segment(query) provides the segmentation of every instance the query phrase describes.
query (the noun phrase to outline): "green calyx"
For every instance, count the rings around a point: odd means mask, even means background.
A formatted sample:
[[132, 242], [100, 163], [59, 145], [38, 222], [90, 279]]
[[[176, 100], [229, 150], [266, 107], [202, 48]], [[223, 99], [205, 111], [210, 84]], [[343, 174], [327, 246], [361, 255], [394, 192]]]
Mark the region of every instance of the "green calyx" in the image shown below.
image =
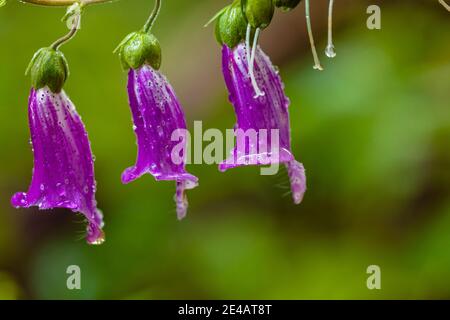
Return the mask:
[[122, 65], [125, 70], [132, 68], [133, 69], [137, 69], [146, 64], [150, 65], [153, 69], [158, 70], [161, 65], [161, 48], [159, 42], [155, 36], [151, 34], [140, 31], [138, 32], [134, 32], [128, 35], [119, 45], [114, 52], [118, 52]]
[[69, 70], [67, 61], [62, 52], [49, 47], [45, 47], [38, 50], [33, 57], [27, 69], [26, 74], [30, 74], [33, 88], [38, 89], [48, 86], [52, 92], [59, 93], [62, 89], [69, 75]]
[[215, 18], [217, 19], [215, 32], [217, 41], [221, 44], [226, 44], [228, 47], [233, 48], [237, 45], [244, 39], [245, 39], [246, 27], [247, 24], [241, 9], [241, 4], [240, 0], [235, 0], [232, 4], [224, 8]]
[[258, 28], [263, 29], [267, 27], [271, 22], [274, 15], [275, 7], [273, 0], [242, 0], [241, 2], [242, 6], [242, 10], [247, 21], [254, 29]]
[[281, 10], [286, 12], [291, 10], [295, 8], [301, 1], [302, 0], [273, 0], [276, 7], [281, 9]]

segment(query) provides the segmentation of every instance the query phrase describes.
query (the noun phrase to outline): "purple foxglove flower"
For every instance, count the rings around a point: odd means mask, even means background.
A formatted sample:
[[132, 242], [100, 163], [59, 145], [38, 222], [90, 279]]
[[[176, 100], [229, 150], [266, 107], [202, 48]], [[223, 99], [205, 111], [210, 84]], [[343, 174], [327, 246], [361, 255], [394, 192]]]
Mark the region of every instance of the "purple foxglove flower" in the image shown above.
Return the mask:
[[175, 197], [178, 218], [182, 220], [186, 215], [188, 203], [185, 194], [185, 189], [191, 189], [197, 186], [198, 178], [186, 172], [184, 159], [174, 159], [171, 152], [180, 142], [172, 140], [172, 134], [178, 130], [186, 130], [185, 116], [180, 104], [171, 86], [162, 74], [145, 63], [144, 65], [137, 69], [130, 68], [129, 72], [128, 89], [129, 99], [134, 125], [134, 130], [137, 138], [138, 152], [136, 164], [122, 174], [122, 183], [128, 183], [140, 177], [146, 173], [153, 175], [156, 180], [169, 180], [176, 181], [176, 193]]
[[87, 233], [87, 242], [91, 244], [99, 244], [104, 241], [102, 213], [97, 209], [95, 199], [96, 185], [94, 174], [93, 158], [87, 133], [83, 124], [72, 103], [64, 91], [53, 93], [47, 86], [37, 90], [33, 88], [29, 98], [29, 121], [34, 157], [34, 167], [31, 185], [26, 193], [20, 192], [15, 194], [11, 200], [12, 205], [17, 208], [21, 207], [25, 208], [36, 206], [40, 209], [66, 208], [84, 215], [88, 222]]
[[[265, 95], [255, 95], [255, 88], [249, 75], [249, 63], [245, 44], [241, 43], [231, 50], [226, 44], [223, 48], [223, 73], [230, 96], [230, 101], [234, 107], [237, 118], [236, 133], [238, 144], [232, 151], [231, 157], [220, 164], [218, 168], [222, 171], [242, 165], [264, 165], [278, 163], [282, 163], [286, 165], [290, 179], [294, 202], [298, 204], [302, 201], [306, 186], [305, 171], [302, 164], [296, 161], [291, 152], [290, 124], [288, 108], [289, 101], [284, 92], [284, 86], [278, 73], [268, 57], [259, 47], [255, 48], [254, 63], [253, 69], [257, 86]], [[256, 132], [258, 144], [256, 150], [243, 135], [251, 131]], [[239, 147], [239, 140], [244, 141], [244, 147]]]

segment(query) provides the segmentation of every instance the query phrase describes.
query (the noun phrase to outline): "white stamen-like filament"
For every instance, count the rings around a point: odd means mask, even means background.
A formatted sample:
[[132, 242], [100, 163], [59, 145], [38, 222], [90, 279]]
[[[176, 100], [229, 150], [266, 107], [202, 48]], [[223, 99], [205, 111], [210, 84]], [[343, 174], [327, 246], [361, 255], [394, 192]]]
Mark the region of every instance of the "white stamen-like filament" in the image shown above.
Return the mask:
[[246, 43], [248, 70], [252, 85], [254, 89], [255, 93], [254, 99], [255, 98], [256, 99], [266, 94], [262, 91], [261, 91], [257, 83], [255, 76], [254, 68], [256, 52], [257, 48], [258, 40], [260, 33], [260, 28], [256, 29], [253, 41], [253, 45], [251, 48], [250, 45], [251, 28], [250, 24], [248, 24], [247, 29], [246, 39]]
[[335, 49], [333, 43], [333, 39], [332, 26], [333, 22], [332, 21], [334, 0], [330, 0], [329, 3], [328, 22], [328, 43], [326, 48], [325, 53], [329, 58], [334, 58], [336, 55]]
[[251, 29], [251, 25], [249, 24], [247, 25], [246, 40], [246, 58], [249, 69], [250, 67], [250, 45]]
[[265, 93], [261, 91], [257, 83], [255, 76], [254, 70], [255, 58], [258, 40], [260, 32], [260, 28], [257, 28], [255, 34], [251, 55], [250, 62], [250, 68], [249, 70], [252, 83], [253, 86], [255, 91], [255, 95], [254, 97], [255, 99], [261, 96], [265, 96]]
[[446, 10], [450, 12], [450, 5], [449, 5], [443, 0], [439, 0], [440, 4], [446, 8]]
[[317, 70], [323, 70], [323, 68], [318, 57], [314, 41], [312, 30], [310, 14], [310, 5], [309, 0], [305, 0], [305, 9], [307, 26], [310, 43], [315, 65], [314, 66], [313, 68]]

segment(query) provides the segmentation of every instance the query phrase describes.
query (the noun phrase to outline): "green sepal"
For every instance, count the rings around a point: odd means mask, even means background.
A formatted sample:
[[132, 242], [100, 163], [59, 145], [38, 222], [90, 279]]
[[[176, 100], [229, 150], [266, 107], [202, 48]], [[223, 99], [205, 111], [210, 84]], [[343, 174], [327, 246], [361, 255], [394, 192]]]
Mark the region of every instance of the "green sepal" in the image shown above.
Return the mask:
[[258, 28], [263, 29], [269, 26], [271, 22], [274, 15], [275, 10], [275, 6], [272, 0], [242, 0], [242, 10], [247, 21], [254, 29]]
[[150, 65], [153, 69], [158, 70], [161, 65], [161, 49], [158, 39], [153, 35], [140, 31], [138, 32], [134, 32], [126, 36], [125, 38], [114, 51], [115, 54], [118, 51], [122, 66], [126, 70], [131, 69], [137, 69], [146, 64]]
[[220, 24], [218, 21], [215, 25], [215, 35], [216, 39], [219, 44], [223, 45], [222, 37], [221, 36]]
[[6, 0], [0, 0], [0, 7], [4, 6], [6, 4]]
[[38, 50], [33, 57], [26, 71], [26, 75], [30, 73], [32, 87], [37, 90], [42, 88], [48, 86], [52, 92], [59, 93], [62, 89], [69, 75], [69, 69], [67, 61], [62, 52], [49, 47], [45, 47]]
[[273, 0], [275, 6], [285, 12], [289, 11], [295, 8], [301, 1], [302, 0]]

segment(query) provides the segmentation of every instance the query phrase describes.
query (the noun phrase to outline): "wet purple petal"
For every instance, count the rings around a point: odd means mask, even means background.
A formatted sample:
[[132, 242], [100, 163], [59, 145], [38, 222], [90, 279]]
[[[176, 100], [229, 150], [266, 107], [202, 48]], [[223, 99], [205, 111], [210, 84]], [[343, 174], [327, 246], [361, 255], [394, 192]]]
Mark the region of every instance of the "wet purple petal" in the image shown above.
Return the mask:
[[[290, 177], [294, 203], [300, 203], [306, 188], [306, 179], [303, 166], [294, 159], [291, 150], [290, 124], [288, 108], [290, 102], [284, 92], [284, 86], [277, 71], [266, 54], [258, 47], [256, 51], [254, 66], [254, 73], [258, 86], [264, 94], [263, 96], [255, 97], [255, 90], [250, 78], [245, 44], [241, 43], [232, 50], [224, 44], [222, 54], [222, 67], [225, 80], [229, 93], [229, 98], [234, 107], [237, 119], [237, 123], [235, 127], [235, 134], [237, 138], [237, 145], [232, 151], [231, 156], [218, 166], [221, 171], [243, 165], [264, 165], [278, 163], [282, 163], [286, 165]], [[256, 133], [256, 138], [252, 140], [247, 137], [252, 133]]]
[[299, 204], [302, 202], [304, 194], [306, 190], [306, 179], [305, 170], [302, 164], [294, 160], [287, 163], [286, 166], [288, 171], [288, 175], [290, 180], [293, 199], [295, 204]]
[[146, 65], [136, 70], [130, 68], [128, 86], [129, 102], [132, 114], [134, 126], [133, 127], [137, 138], [138, 152], [136, 164], [132, 167], [125, 170], [122, 176], [122, 183], [129, 183], [147, 173], [153, 175], [156, 180], [169, 180], [176, 181], [177, 189], [175, 198], [179, 220], [185, 217], [187, 209], [187, 200], [184, 193], [186, 189], [191, 189], [197, 185], [198, 179], [186, 171], [184, 158], [186, 149], [185, 144], [179, 159], [175, 159], [172, 155], [174, 148], [187, 139], [179, 140], [171, 140], [174, 132], [183, 132], [186, 128], [185, 115], [172, 87], [161, 73]]
[[32, 181], [27, 193], [20, 192], [15, 194], [11, 200], [12, 205], [17, 208], [22, 207], [26, 208], [36, 206], [43, 210], [55, 208], [66, 208], [83, 214], [88, 221], [87, 234], [87, 241], [91, 244], [99, 244], [104, 241], [102, 213], [97, 209], [95, 200], [96, 184], [94, 174], [94, 165], [88, 136], [84, 126], [72, 103], [63, 91], [57, 94], [51, 92], [47, 87], [38, 90], [32, 89], [29, 99], [29, 121], [34, 157], [34, 165]]

